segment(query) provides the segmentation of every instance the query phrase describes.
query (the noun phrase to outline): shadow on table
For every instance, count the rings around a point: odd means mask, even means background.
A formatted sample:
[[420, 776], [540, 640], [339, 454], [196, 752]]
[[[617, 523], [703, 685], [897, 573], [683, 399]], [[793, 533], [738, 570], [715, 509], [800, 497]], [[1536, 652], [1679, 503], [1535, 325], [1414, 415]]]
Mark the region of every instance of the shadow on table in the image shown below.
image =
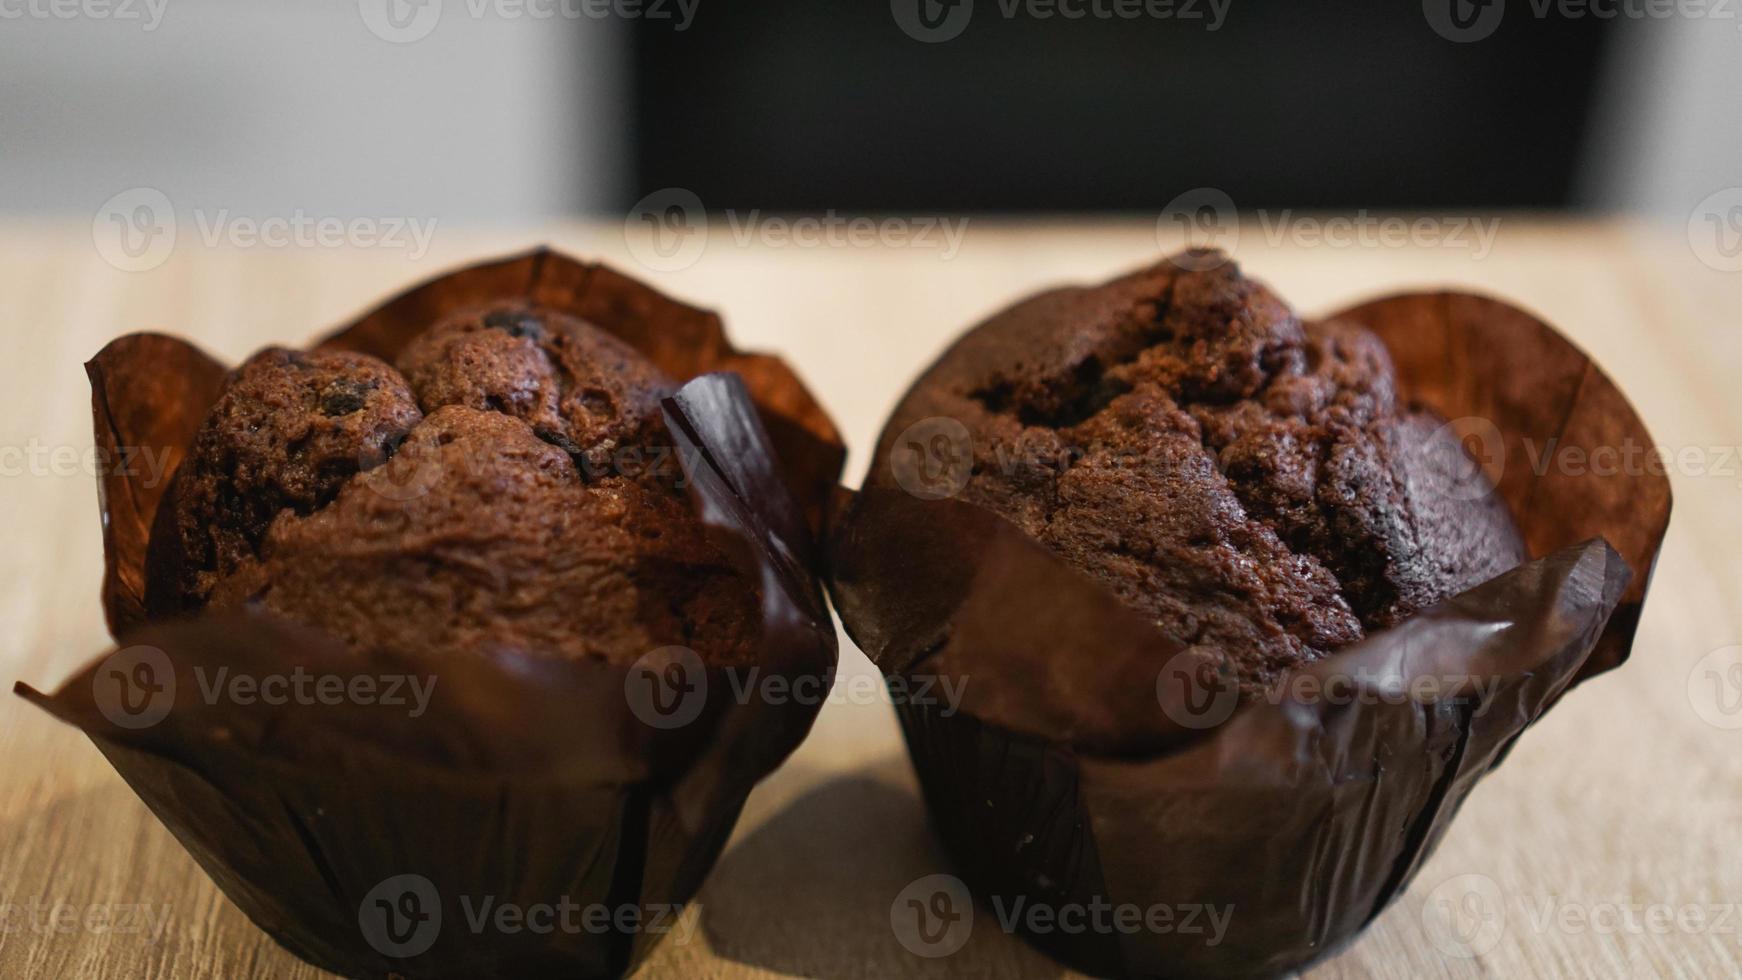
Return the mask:
[[703, 929], [715, 954], [736, 962], [789, 975], [828, 977], [980, 977], [1047, 978], [1062, 976], [1062, 967], [1000, 929], [991, 908], [976, 905], [966, 943], [949, 955], [926, 959], [903, 946], [892, 925], [892, 907], [906, 886], [929, 875], [950, 873], [953, 869], [927, 827], [922, 805], [912, 789], [905, 756], [892, 756], [882, 763], [829, 780], [791, 803], [729, 849], [711, 875], [698, 898]]

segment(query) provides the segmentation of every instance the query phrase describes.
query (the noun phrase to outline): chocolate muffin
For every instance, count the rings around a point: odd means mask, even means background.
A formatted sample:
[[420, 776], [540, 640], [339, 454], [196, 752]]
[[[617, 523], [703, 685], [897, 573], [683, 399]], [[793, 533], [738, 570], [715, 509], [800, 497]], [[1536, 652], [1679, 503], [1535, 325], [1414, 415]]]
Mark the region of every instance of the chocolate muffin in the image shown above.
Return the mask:
[[524, 305], [504, 304], [461, 312], [436, 323], [404, 349], [395, 366], [361, 353], [267, 349], [233, 371], [177, 472], [154, 525], [148, 558], [147, 611], [152, 617], [250, 608], [318, 627], [358, 648], [437, 658], [490, 647], [625, 664], [662, 645], [691, 646], [706, 662], [726, 665], [753, 662], [760, 629], [758, 588], [709, 540], [692, 509], [659, 404], [676, 386], [632, 348], [581, 320]]
[[[1387, 350], [1358, 323], [1301, 321], [1280, 299], [1218, 252], [1189, 252], [1097, 287], [1060, 289], [1026, 300], [974, 329], [947, 351], [907, 394], [883, 432], [868, 486], [895, 486], [902, 454], [957, 454], [968, 469], [955, 496], [1001, 515], [1155, 623], [1156, 629], [1207, 658], [1250, 699], [1295, 665], [1310, 662], [1517, 565], [1528, 556], [1508, 510], [1477, 472], [1478, 492], [1470, 492], [1472, 461], [1440, 417], [1399, 400]], [[938, 430], [936, 418], [959, 422], [971, 445], [943, 445], [916, 434]]]

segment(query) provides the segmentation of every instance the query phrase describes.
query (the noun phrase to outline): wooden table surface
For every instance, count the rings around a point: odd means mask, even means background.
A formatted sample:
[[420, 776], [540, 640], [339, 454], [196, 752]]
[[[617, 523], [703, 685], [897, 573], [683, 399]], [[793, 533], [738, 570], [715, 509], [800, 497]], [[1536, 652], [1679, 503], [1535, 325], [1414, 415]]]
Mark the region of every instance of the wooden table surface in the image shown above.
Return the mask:
[[[1742, 976], [1742, 669], [1724, 648], [1742, 642], [1742, 459], [1742, 275], [1702, 265], [1682, 231], [1616, 223], [1553, 224], [1503, 216], [1491, 253], [1451, 247], [1307, 246], [1244, 235], [1236, 255], [1307, 313], [1405, 287], [1447, 285], [1485, 289], [1538, 311], [1591, 352], [1631, 397], [1659, 442], [1705, 462], [1673, 474], [1677, 504], [1631, 664], [1569, 696], [1476, 792], [1441, 849], [1408, 892], [1350, 949], [1311, 972], [1311, 977]], [[8, 518], [0, 590], [9, 642], [0, 651], [0, 678], [51, 687], [108, 644], [97, 600], [101, 550], [93, 480], [77, 457], [91, 445], [89, 398], [81, 364], [112, 336], [144, 327], [179, 332], [232, 362], [267, 341], [300, 341], [405, 285], [457, 263], [546, 242], [582, 255], [602, 257], [685, 299], [721, 310], [740, 345], [781, 351], [826, 401], [855, 449], [848, 480], [856, 485], [880, 421], [916, 372], [960, 329], [1014, 296], [1052, 282], [1098, 279], [1149, 260], [1160, 246], [1150, 223], [1024, 224], [974, 219], [954, 255], [939, 247], [743, 243], [728, 227], [716, 228], [698, 262], [672, 273], [640, 268], [616, 224], [491, 233], [440, 229], [427, 256], [377, 249], [212, 248], [188, 234], [161, 267], [125, 273], [102, 260], [88, 226], [0, 227], [0, 319], [9, 348], [0, 369], [10, 408], [0, 425], [0, 494]], [[685, 920], [692, 938], [664, 944], [638, 977], [1056, 977], [1066, 972], [982, 916], [966, 947], [947, 959], [921, 959], [900, 946], [890, 928], [889, 905], [906, 883], [949, 867], [930, 838], [890, 706], [841, 696], [826, 707], [809, 741], [753, 795], [735, 838]], [[0, 977], [250, 978], [323, 976], [268, 941], [215, 889], [84, 738], [9, 695], [0, 704]], [[1447, 955], [1447, 903], [1499, 899], [1480, 956]], [[872, 674], [868, 661], [843, 639], [843, 675]]]

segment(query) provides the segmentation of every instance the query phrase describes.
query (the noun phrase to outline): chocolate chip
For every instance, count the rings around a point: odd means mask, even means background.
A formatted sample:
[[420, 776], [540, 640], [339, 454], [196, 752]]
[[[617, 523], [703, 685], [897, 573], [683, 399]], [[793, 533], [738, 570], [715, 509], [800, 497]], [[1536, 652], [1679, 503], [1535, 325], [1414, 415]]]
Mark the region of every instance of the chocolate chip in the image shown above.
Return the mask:
[[502, 330], [515, 337], [538, 340], [543, 337], [544, 327], [541, 319], [535, 315], [519, 311], [497, 311], [486, 315], [483, 322], [486, 327]]
[[535, 436], [545, 442], [573, 456], [581, 455], [584, 451], [582, 447], [577, 444], [565, 434], [546, 427], [536, 427], [534, 431]]
[[351, 414], [363, 408], [366, 403], [368, 393], [373, 390], [374, 385], [352, 379], [341, 378], [331, 382], [321, 391], [319, 407], [322, 414], [328, 417], [337, 417]]

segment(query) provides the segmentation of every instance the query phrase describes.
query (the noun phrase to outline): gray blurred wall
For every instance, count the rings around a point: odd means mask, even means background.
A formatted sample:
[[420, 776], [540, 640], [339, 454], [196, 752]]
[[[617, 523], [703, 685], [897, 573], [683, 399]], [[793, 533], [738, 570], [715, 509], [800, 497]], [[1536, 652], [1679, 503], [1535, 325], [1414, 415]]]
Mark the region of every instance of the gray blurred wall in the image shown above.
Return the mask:
[[[492, 6], [476, 17], [470, 0], [0, 0], [0, 212], [88, 216], [119, 191], [142, 186], [163, 191], [177, 208], [256, 215], [395, 216], [488, 225], [600, 210], [621, 199], [627, 155], [624, 71], [626, 24], [583, 19], [503, 16]], [[77, 16], [46, 14], [59, 1]], [[403, 15], [397, 22], [383, 19], [390, 3]], [[104, 18], [91, 12], [125, 2]]]
[[1742, 186], [1742, 6], [1713, 4], [1724, 16], [1648, 18], [1626, 24], [1605, 74], [1598, 127], [1588, 154], [1583, 196], [1598, 208], [1640, 212], [1669, 219], [1686, 220], [1691, 210], [1714, 193]]

